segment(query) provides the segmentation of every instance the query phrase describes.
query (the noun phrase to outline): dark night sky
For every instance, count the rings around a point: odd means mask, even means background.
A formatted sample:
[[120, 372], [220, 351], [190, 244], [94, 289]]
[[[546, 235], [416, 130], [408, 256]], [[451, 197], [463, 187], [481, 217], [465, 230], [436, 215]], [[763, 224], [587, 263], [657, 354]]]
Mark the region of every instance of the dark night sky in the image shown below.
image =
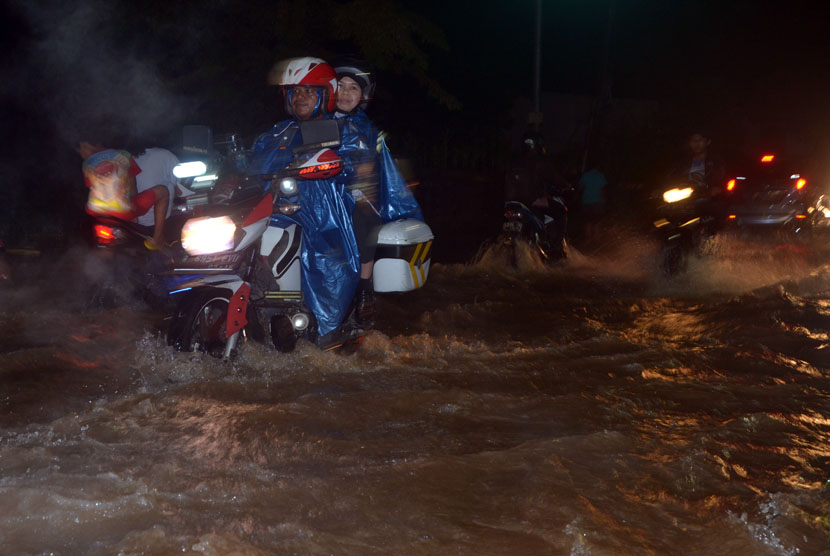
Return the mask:
[[[0, 227], [8, 229], [12, 207], [43, 203], [50, 190], [47, 182], [64, 182], [77, 171], [71, 147], [88, 128], [93, 114], [108, 106], [110, 127], [128, 129], [134, 140], [171, 137], [178, 125], [197, 118], [254, 132], [281, 117], [277, 92], [264, 86], [264, 76], [277, 51], [303, 52], [308, 46], [332, 52], [350, 45], [325, 39], [325, 29], [292, 29], [289, 35], [274, 36], [275, 24], [267, 15], [280, 2], [166, 2], [155, 0], [140, 2], [89, 0], [74, 2], [13, 0], [2, 4], [0, 46], [6, 54], [0, 62], [0, 115], [5, 149], [0, 165], [3, 182]], [[653, 100], [674, 113], [673, 121], [710, 128], [723, 143], [742, 141], [742, 134], [729, 132], [749, 126], [771, 143], [793, 130], [818, 153], [830, 153], [830, 74], [826, 2], [742, 0], [723, 1], [687, 0], [672, 1], [616, 0], [608, 58], [612, 96]], [[424, 0], [399, 4], [437, 25], [447, 38], [448, 51], [421, 43], [430, 63], [428, 74], [461, 102], [462, 110], [450, 114], [411, 80], [383, 70], [372, 113], [386, 128], [424, 149], [435, 129], [479, 125], [470, 135], [486, 133], [491, 120], [500, 128], [511, 124], [504, 118], [518, 97], [532, 95], [534, 1], [483, 0], [475, 2]], [[553, 2], [543, 1], [543, 90], [591, 96], [598, 94], [611, 0]], [[50, 152], [55, 166], [68, 169], [47, 174], [41, 152]], [[184, 63], [201, 67], [183, 78]], [[293, 2], [294, 6], [321, 5], [317, 2]], [[14, 187], [30, 180], [39, 186]]]
[[[697, 0], [666, 2], [635, 0], [615, 1], [609, 57], [612, 95], [679, 103], [681, 109], [713, 121], [754, 114], [769, 121], [791, 120], [801, 123], [827, 118], [830, 83], [829, 49], [826, 34], [826, 3], [735, 0], [724, 2]], [[449, 52], [426, 48], [431, 57], [429, 73], [462, 102], [467, 113], [499, 113], [519, 95], [530, 95], [532, 83], [534, 1], [530, 0], [465, 2], [426, 0], [402, 4], [437, 24], [447, 36]], [[105, 3], [90, 0], [71, 10], [54, 1], [33, 2], [34, 8], [13, 2], [8, 4], [1, 47], [12, 55], [4, 57], [2, 95], [27, 105], [36, 99], [47, 103], [54, 99], [39, 97], [77, 93], [60, 87], [72, 82], [71, 77], [56, 79], [62, 61], [71, 58], [72, 38], [65, 25], [82, 25], [81, 11], [97, 12], [99, 19], [122, 18], [124, 13], [163, 9], [161, 2], [129, 3], [130, 9], [118, 13]], [[543, 90], [589, 95], [598, 93], [611, 0], [547, 2], [543, 1]], [[201, 31], [197, 21], [181, 24], [181, 41], [128, 51], [128, 70], [147, 71], [168, 62], [165, 49], [187, 48], [188, 38]], [[165, 88], [165, 83], [145, 82], [129, 84], [144, 89], [145, 97]], [[76, 34], [88, 36], [82, 47], [95, 48], [88, 35], [106, 33], [99, 24]], [[252, 21], [246, 21], [236, 42], [246, 49]], [[137, 102], [134, 93], [130, 98], [138, 111], [158, 108], [148, 101]], [[239, 3], [239, 10], [256, 11], [256, 2]], [[51, 48], [60, 55], [45, 56], [37, 50]], [[72, 103], [59, 100], [56, 104], [72, 108]], [[216, 2], [207, 4], [226, 6], [234, 2]]]
[[[827, 36], [827, 20], [830, 10], [825, 2], [776, 2], [752, 0], [647, 2], [640, 0], [616, 0], [609, 60], [613, 95], [683, 102], [692, 110], [702, 107], [714, 119], [730, 117], [737, 106], [762, 111], [764, 116], [801, 117], [827, 111], [830, 88], [830, 41]], [[447, 30], [453, 55], [439, 62], [451, 88], [462, 95], [471, 73], [485, 78], [474, 79], [477, 86], [486, 82], [485, 97], [498, 100], [505, 91], [531, 92], [533, 41], [533, 1], [477, 3], [474, 11], [465, 3], [452, 3], [445, 10], [440, 7], [447, 2], [429, 2], [422, 8]], [[543, 2], [543, 89], [590, 95], [597, 92], [609, 14], [609, 1], [565, 2]]]

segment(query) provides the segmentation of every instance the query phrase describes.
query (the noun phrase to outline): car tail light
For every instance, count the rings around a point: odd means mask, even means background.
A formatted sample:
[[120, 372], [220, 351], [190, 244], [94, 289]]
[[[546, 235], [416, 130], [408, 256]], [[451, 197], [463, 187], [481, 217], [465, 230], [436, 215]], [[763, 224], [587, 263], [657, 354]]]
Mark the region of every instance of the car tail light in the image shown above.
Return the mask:
[[729, 216], [728, 214], [728, 219], [732, 220], [736, 219], [736, 214], [730, 214]]
[[807, 217], [807, 215], [803, 214], [798, 214], [794, 217], [797, 219], [806, 219]]
[[806, 184], [806, 180], [802, 178], [801, 178], [799, 179], [798, 179], [795, 185], [796, 189], [800, 190], [804, 188]]
[[775, 156], [771, 154], [766, 154], [761, 157], [761, 162], [764, 163], [769, 163], [774, 161]]
[[736, 183], [736, 179], [730, 179], [727, 183], [726, 188], [728, 191], [732, 191], [735, 187]]

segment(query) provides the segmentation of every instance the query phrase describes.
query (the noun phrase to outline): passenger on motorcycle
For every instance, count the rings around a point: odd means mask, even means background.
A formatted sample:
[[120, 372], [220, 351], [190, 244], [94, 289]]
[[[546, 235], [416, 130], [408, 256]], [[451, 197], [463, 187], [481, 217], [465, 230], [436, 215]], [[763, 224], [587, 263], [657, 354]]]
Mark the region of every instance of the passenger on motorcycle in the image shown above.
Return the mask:
[[[126, 220], [136, 220], [147, 214], [153, 208], [154, 217], [152, 222], [143, 225], [153, 225], [154, 231], [152, 238], [146, 240], [145, 245], [148, 249], [155, 250], [164, 246], [164, 222], [169, 213], [169, 202], [172, 192], [166, 182], [172, 180], [175, 188], [175, 178], [172, 174], [172, 166], [166, 168], [170, 175], [158, 181], [160, 174], [155, 155], [143, 160], [149, 172], [140, 178], [143, 171], [136, 159], [127, 151], [110, 149], [84, 141], [79, 144], [77, 151], [84, 160], [83, 171], [86, 184], [90, 191], [86, 211], [91, 214], [105, 214]], [[170, 152], [157, 149], [173, 156]]]
[[361, 323], [370, 324], [374, 314], [372, 276], [379, 231], [383, 223], [379, 212], [377, 154], [376, 148], [378, 133], [366, 115], [364, 110], [374, 91], [375, 83], [371, 69], [363, 61], [349, 60], [337, 65], [338, 86], [334, 118], [343, 122], [346, 127], [342, 135], [354, 134], [358, 137], [354, 149], [350, 149], [348, 140], [341, 150], [341, 155], [352, 158], [353, 175], [348, 177], [347, 187], [357, 203], [353, 214], [353, 225], [360, 255], [361, 270], [357, 296], [357, 318]]
[[[359, 255], [351, 220], [355, 202], [343, 185], [330, 180], [308, 180], [301, 183], [299, 204], [303, 207], [294, 217], [303, 228], [303, 252], [301, 256], [303, 289], [306, 302], [317, 318], [319, 334], [325, 335], [340, 326], [346, 317], [359, 280]], [[294, 160], [294, 149], [303, 143], [299, 122], [323, 117], [334, 110], [337, 79], [334, 69], [320, 58], [304, 57], [291, 59], [275, 66], [268, 80], [282, 89], [285, 109], [291, 118], [280, 122], [258, 137], [254, 143], [248, 173], [252, 175], [278, 173]]]
[[356, 201], [353, 222], [360, 253], [361, 271], [357, 297], [357, 315], [360, 322], [369, 324], [373, 318], [374, 306], [372, 277], [379, 230], [383, 223], [407, 217], [421, 218], [420, 207], [399, 172], [382, 135], [368, 118], [365, 111], [373, 95], [376, 84], [373, 70], [366, 61], [351, 57], [342, 59], [337, 65], [338, 85], [336, 108], [333, 118], [341, 122], [341, 147], [338, 152], [348, 162], [346, 171], [335, 179], [345, 182]]

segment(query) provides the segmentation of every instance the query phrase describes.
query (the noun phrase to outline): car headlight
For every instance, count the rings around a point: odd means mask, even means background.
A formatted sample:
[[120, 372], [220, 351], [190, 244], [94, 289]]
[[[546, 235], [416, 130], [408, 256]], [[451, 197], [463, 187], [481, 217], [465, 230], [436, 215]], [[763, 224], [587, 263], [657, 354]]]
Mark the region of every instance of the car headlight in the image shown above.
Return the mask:
[[680, 201], [689, 198], [692, 194], [694, 190], [690, 186], [682, 189], [678, 188], [669, 189], [663, 193], [663, 197], [664, 201], [668, 203], [672, 203]]
[[201, 161], [191, 161], [177, 164], [173, 169], [174, 176], [180, 179], [194, 177], [203, 175], [207, 171], [207, 167], [205, 163]]
[[280, 191], [284, 196], [292, 196], [296, 194], [298, 190], [296, 180], [293, 178], [288, 177], [281, 180], [279, 185]]
[[217, 253], [227, 251], [234, 247], [234, 240], [237, 228], [236, 224], [227, 216], [219, 217], [203, 217], [188, 220], [182, 228], [182, 245], [189, 255], [199, 255]]

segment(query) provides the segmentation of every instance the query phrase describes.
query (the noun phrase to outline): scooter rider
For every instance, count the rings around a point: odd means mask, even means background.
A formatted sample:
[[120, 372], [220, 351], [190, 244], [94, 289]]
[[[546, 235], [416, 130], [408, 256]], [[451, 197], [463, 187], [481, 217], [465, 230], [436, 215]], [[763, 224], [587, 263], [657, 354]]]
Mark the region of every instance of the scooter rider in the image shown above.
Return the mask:
[[374, 93], [376, 83], [373, 69], [365, 60], [349, 57], [340, 60], [336, 67], [338, 82], [336, 109], [333, 117], [341, 122], [341, 146], [339, 154], [350, 162], [344, 172], [334, 179], [345, 182], [357, 203], [352, 217], [360, 254], [361, 270], [357, 298], [357, 316], [360, 322], [370, 325], [374, 312], [372, 276], [379, 231], [384, 222], [406, 217], [421, 218], [420, 207], [399, 172], [387, 148], [383, 137], [371, 122], [365, 111]]
[[[145, 247], [151, 250], [164, 248], [164, 222], [169, 213], [169, 205], [173, 190], [163, 180], [157, 182], [159, 167], [148, 159], [143, 159], [148, 172], [141, 180], [141, 188], [138, 187], [139, 178], [144, 171], [136, 158], [126, 151], [110, 149], [84, 141], [80, 143], [77, 151], [84, 161], [83, 170], [86, 184], [91, 189], [86, 211], [91, 214], [106, 214], [126, 220], [139, 219], [139, 224], [153, 226], [154, 230], [153, 236], [145, 241]], [[150, 222], [142, 222], [141, 217], [147, 214], [152, 207], [155, 218]], [[175, 163], [168, 168], [171, 183], [175, 185], [175, 179], [171, 172]]]
[[[346, 316], [359, 280], [359, 254], [351, 222], [354, 200], [343, 185], [330, 180], [304, 180], [299, 189], [301, 210], [294, 215], [303, 230], [303, 251], [301, 255], [303, 290], [306, 303], [315, 315], [321, 337], [334, 332], [343, 322]], [[336, 74], [331, 66], [319, 58], [305, 57], [291, 59], [277, 65], [268, 80], [282, 89], [286, 112], [291, 116], [258, 137], [253, 146], [248, 171], [251, 175], [278, 173], [294, 160], [293, 149], [303, 144], [299, 122], [323, 117], [335, 109]]]
[[[141, 154], [135, 156], [135, 161], [142, 170], [136, 177], [136, 187], [139, 195], [148, 190], [154, 191], [157, 201], [154, 206], [154, 210], [139, 216], [137, 220], [140, 225], [157, 228], [156, 224], [157, 220], [163, 222], [171, 216], [173, 200], [176, 196], [180, 183], [173, 173], [174, 169], [179, 162], [178, 158], [171, 151], [161, 148], [153, 147], [145, 149]], [[155, 241], [147, 247], [151, 249], [162, 247], [163, 242]], [[162, 188], [166, 189], [166, 195]]]
[[541, 133], [531, 131], [524, 134], [521, 147], [521, 154], [516, 164], [508, 173], [505, 185], [505, 201], [519, 201], [540, 217], [547, 213], [554, 218], [554, 228], [548, 230], [549, 240], [559, 237], [565, 237], [566, 217], [563, 206], [551, 201], [551, 195], [573, 190], [571, 185], [556, 169], [552, 161], [547, 155]]
[[697, 129], [688, 136], [687, 145], [690, 153], [674, 171], [672, 177], [707, 187], [712, 195], [720, 194], [724, 173], [723, 166], [717, 158], [710, 153], [711, 138], [708, 132]]

